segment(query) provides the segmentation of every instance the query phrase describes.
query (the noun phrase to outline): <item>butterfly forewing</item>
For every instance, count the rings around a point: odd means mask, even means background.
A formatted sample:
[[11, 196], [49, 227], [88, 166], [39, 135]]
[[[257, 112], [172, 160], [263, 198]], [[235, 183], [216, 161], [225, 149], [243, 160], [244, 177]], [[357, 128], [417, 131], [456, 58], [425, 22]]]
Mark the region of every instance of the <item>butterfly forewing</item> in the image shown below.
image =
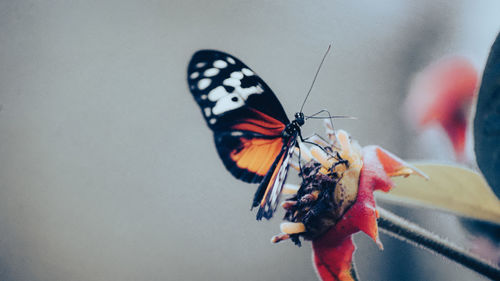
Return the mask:
[[226, 53], [213, 50], [201, 50], [194, 54], [188, 66], [188, 82], [190, 90], [201, 109], [204, 117], [209, 127], [214, 130], [222, 129], [226, 129], [230, 123], [238, 122], [238, 117], [244, 118], [247, 113], [245, 108], [251, 108], [272, 117], [283, 124], [288, 124], [289, 121], [282, 106], [274, 94], [264, 81], [252, 70], [238, 59]]

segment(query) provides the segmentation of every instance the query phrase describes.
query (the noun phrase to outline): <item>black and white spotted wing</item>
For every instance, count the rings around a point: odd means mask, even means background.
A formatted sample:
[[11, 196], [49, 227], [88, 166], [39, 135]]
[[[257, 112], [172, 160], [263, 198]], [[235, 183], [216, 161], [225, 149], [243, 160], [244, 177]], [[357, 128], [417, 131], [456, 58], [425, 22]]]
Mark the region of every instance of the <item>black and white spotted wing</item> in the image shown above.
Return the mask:
[[275, 199], [269, 208], [270, 195], [280, 193], [283, 184], [274, 184], [277, 178], [273, 176], [284, 167], [287, 171], [288, 159], [283, 151], [288, 152], [290, 145], [294, 145], [295, 141], [290, 141], [293, 136], [283, 134], [286, 127], [290, 122], [282, 106], [274, 94], [264, 81], [252, 70], [235, 57], [223, 52], [212, 50], [201, 50], [194, 54], [188, 66], [188, 82], [189, 88], [199, 106], [208, 126], [213, 132], [218, 153], [226, 168], [237, 178], [246, 182], [255, 183], [261, 183], [257, 191], [254, 202], [258, 202], [261, 209], [267, 206], [264, 217], [270, 217], [277, 203]]
[[213, 130], [226, 127], [232, 120], [226, 120], [237, 112], [244, 115], [247, 108], [251, 108], [272, 117], [284, 124], [288, 124], [290, 122], [281, 104], [272, 91], [262, 79], [253, 71], [238, 59], [226, 53], [214, 50], [200, 50], [193, 55], [188, 67], [188, 82], [190, 90], [201, 109], [208, 126]]

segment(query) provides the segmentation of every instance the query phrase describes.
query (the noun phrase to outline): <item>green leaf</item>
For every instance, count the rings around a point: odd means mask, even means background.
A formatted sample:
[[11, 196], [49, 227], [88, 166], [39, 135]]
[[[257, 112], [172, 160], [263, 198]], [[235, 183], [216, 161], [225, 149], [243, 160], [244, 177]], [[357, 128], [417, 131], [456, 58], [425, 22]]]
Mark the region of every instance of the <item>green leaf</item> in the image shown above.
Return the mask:
[[438, 164], [416, 164], [415, 166], [429, 176], [429, 180], [419, 177], [412, 176], [405, 178], [393, 178], [396, 186], [387, 194], [377, 193], [375, 198], [401, 204], [407, 204], [427, 207], [437, 209], [454, 213], [459, 215], [492, 222], [500, 223], [500, 201], [495, 195], [484, 179], [481, 175], [469, 169], [457, 166]]

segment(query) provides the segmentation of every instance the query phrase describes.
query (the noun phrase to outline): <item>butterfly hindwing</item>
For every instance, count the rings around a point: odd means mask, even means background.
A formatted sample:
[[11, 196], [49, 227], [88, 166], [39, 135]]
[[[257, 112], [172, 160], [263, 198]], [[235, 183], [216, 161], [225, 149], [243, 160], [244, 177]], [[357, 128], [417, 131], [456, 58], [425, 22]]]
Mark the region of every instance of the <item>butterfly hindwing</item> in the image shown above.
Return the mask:
[[285, 144], [282, 148], [280, 153], [276, 160], [270, 173], [266, 175], [256, 192], [255, 195], [252, 207], [260, 206], [257, 215], [257, 219], [259, 220], [263, 217], [267, 219], [271, 218], [278, 205], [281, 192], [288, 173], [290, 157], [292, 157], [297, 139], [297, 135], [294, 134], [287, 139]]

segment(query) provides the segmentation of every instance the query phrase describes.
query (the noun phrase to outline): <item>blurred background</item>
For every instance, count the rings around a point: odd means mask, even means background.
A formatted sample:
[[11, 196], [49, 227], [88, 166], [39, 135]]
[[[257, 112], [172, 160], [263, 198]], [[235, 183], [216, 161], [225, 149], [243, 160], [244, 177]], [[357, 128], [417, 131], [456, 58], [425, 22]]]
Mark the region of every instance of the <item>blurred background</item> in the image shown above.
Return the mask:
[[[407, 159], [428, 159], [438, 154], [423, 152], [416, 131], [404, 121], [403, 104], [413, 77], [429, 63], [450, 54], [467, 56], [482, 71], [491, 45], [500, 29], [500, 3], [496, 1], [357, 1], [353, 3], [346, 1], [168, 1], [0, 1], [0, 280], [316, 280], [311, 261], [310, 242], [299, 248], [288, 242], [270, 245], [270, 237], [279, 232], [280, 215], [269, 221], [257, 222], [249, 209], [256, 186], [235, 180], [224, 168], [216, 152], [211, 135], [187, 87], [186, 68], [191, 55], [198, 49], [211, 48], [229, 52], [253, 68], [275, 92], [290, 116], [299, 109], [320, 60], [328, 44], [333, 42], [333, 49], [324, 66], [304, 111], [307, 115], [326, 108], [334, 114], [356, 116], [358, 120], [336, 120], [336, 126], [346, 130], [363, 145], [377, 144]], [[385, 250], [381, 251], [364, 234], [355, 236], [358, 247], [355, 257], [362, 280], [484, 280], [478, 275], [453, 263], [382, 234]], [[451, 215], [406, 208], [392, 208], [403, 216], [419, 213], [421, 223], [459, 243], [467, 239]], [[304, 134], [323, 133], [321, 122], [309, 121], [304, 128]], [[451, 161], [452, 146], [445, 146], [438, 158]]]

